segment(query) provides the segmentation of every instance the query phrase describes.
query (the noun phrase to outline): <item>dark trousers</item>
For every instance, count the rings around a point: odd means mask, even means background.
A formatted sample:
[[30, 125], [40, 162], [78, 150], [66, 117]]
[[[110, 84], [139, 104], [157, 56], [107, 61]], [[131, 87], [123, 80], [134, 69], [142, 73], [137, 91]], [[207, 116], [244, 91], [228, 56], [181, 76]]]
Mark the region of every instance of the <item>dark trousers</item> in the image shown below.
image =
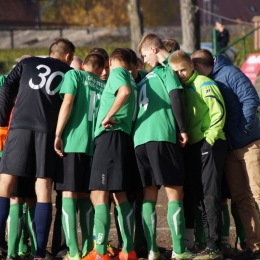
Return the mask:
[[219, 139], [212, 146], [207, 143], [205, 139], [204, 139], [199, 142], [185, 147], [184, 152], [185, 176], [184, 189], [184, 208], [186, 223], [186, 228], [194, 228], [195, 216], [195, 208], [197, 205], [202, 212], [202, 219], [208, 247], [212, 249], [221, 248], [221, 186], [224, 163], [227, 152], [227, 145], [226, 141]]

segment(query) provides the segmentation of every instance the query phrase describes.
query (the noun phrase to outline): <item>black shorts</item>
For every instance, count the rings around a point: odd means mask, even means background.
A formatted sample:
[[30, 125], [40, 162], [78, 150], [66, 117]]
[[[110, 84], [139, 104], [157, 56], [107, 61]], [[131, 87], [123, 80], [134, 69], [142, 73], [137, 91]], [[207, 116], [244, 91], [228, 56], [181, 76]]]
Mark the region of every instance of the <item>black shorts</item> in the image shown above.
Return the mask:
[[16, 184], [13, 191], [11, 195], [12, 197], [27, 198], [36, 198], [35, 187], [35, 182], [37, 180], [33, 177], [28, 178], [24, 177], [18, 177], [17, 180]]
[[14, 129], [9, 131], [5, 146], [4, 147], [2, 158], [0, 165], [0, 172], [3, 173], [18, 176], [28, 177], [49, 178], [53, 178], [56, 172], [56, 168], [58, 156], [56, 154], [53, 147], [54, 141], [54, 137], [44, 133], [25, 129]]
[[89, 193], [89, 185], [90, 173], [91, 169], [92, 157], [87, 155], [83, 153], [65, 153], [63, 158], [59, 158], [58, 161], [57, 175], [55, 181], [55, 190], [65, 191], [84, 192]]
[[181, 151], [179, 145], [168, 142], [149, 142], [142, 145], [136, 146], [135, 150], [137, 161], [141, 177], [143, 187], [153, 186], [157, 185], [162, 185], [183, 186], [184, 181], [184, 177], [183, 160]]
[[95, 139], [95, 144], [96, 146], [94, 154], [90, 180], [90, 190], [102, 190], [115, 192], [122, 191], [128, 191], [131, 187], [129, 172], [127, 168], [128, 163], [129, 147], [129, 136], [125, 133], [121, 131], [110, 131], [103, 133]]

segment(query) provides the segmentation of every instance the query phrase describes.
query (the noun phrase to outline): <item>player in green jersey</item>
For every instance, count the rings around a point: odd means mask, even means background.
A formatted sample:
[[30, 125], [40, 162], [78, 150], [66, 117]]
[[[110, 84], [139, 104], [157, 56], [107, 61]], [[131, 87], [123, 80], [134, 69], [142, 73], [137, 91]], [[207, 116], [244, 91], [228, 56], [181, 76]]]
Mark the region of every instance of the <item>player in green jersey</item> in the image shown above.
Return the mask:
[[[63, 259], [66, 255], [68, 251], [68, 246], [67, 248], [65, 236], [62, 226], [62, 191], [56, 190], [56, 194], [55, 203], [56, 212], [54, 220], [53, 233], [51, 247], [52, 256], [56, 258], [61, 258]], [[83, 70], [82, 68], [83, 62], [81, 58], [77, 56], [73, 56], [73, 59], [70, 65], [70, 67], [74, 68], [76, 70]]]
[[[141, 210], [143, 197], [141, 181], [135, 156], [133, 142], [131, 137], [129, 140], [129, 149], [130, 149], [128, 158], [129, 164], [128, 170], [132, 176], [136, 181], [132, 184], [132, 189], [126, 193], [129, 201], [134, 207], [135, 221], [134, 244], [136, 253], [138, 258], [142, 257], [146, 257], [147, 253], [147, 245], [143, 230]], [[145, 76], [147, 72], [143, 70], [138, 70], [138, 61], [136, 53], [131, 49], [127, 48], [130, 52], [132, 56], [132, 60], [129, 72], [130, 72], [134, 79], [136, 83], [140, 82]], [[122, 249], [123, 242], [120, 231], [118, 221], [116, 207], [114, 211], [115, 213], [115, 220], [118, 236], [118, 247]]]
[[127, 160], [129, 148], [129, 139], [132, 129], [132, 121], [134, 117], [135, 107], [135, 92], [136, 88], [134, 80], [128, 70], [132, 59], [131, 54], [127, 49], [117, 48], [112, 53], [109, 60], [110, 68], [110, 74], [101, 98], [95, 133], [95, 142], [96, 146], [92, 166], [90, 182], [91, 197], [95, 210], [95, 216], [96, 250], [93, 250], [84, 260], [98, 259], [109, 259], [107, 252], [107, 244], [110, 225], [110, 217], [108, 201], [110, 191], [112, 191], [118, 214], [119, 221], [124, 244], [122, 250], [119, 254], [119, 259], [136, 259], [133, 243], [133, 211], [127, 199], [125, 191], [130, 188], [130, 177], [127, 168]]
[[[186, 123], [188, 138], [188, 144], [185, 148], [185, 155], [184, 159], [185, 165], [189, 165], [190, 171], [186, 166], [185, 177], [185, 183], [184, 187], [185, 195], [189, 200], [183, 202], [187, 204], [184, 209], [191, 207], [190, 214], [185, 214], [186, 219], [194, 223], [194, 215], [192, 211], [194, 205], [199, 205], [202, 214], [202, 218], [206, 239], [206, 249], [198, 254], [195, 259], [222, 259], [221, 246], [221, 183], [225, 159], [227, 151], [227, 145], [225, 135], [223, 129], [225, 123], [226, 113], [224, 101], [220, 91], [215, 82], [207, 77], [198, 74], [194, 67], [190, 57], [186, 52], [180, 50], [173, 53], [169, 59], [169, 65], [177, 74], [184, 87], [183, 98], [185, 107]], [[193, 240], [193, 235], [192, 233], [189, 240]]]
[[85, 59], [83, 65], [84, 71], [76, 70], [72, 70], [66, 73], [60, 90], [60, 94], [63, 99], [63, 102], [59, 114], [56, 131], [56, 136], [54, 146], [56, 152], [61, 158], [58, 167], [57, 176], [55, 184], [55, 188], [62, 191], [62, 223], [69, 251], [64, 259], [68, 259], [80, 260], [77, 235], [76, 206], [79, 210], [79, 216], [82, 233], [82, 256], [87, 255], [93, 248], [92, 232], [93, 230], [93, 208], [89, 196], [89, 182], [91, 163], [94, 150], [94, 131], [98, 109], [100, 104], [99, 100], [104, 88], [104, 82], [99, 78], [103, 70], [105, 61], [103, 57], [98, 54], [89, 54]]
[[182, 87], [177, 76], [168, 65], [168, 58], [170, 53], [167, 51], [161, 39], [153, 33], [149, 33], [144, 35], [139, 44], [138, 50], [144, 58], [144, 62], [155, 68], [137, 84], [139, 109], [134, 128], [134, 142], [136, 157], [142, 181], [144, 196], [142, 211], [146, 239], [148, 244], [148, 260], [155, 260], [160, 258], [160, 254], [156, 242], [156, 226], [157, 218], [155, 209], [158, 193], [158, 186], [164, 185], [168, 199], [168, 212], [167, 217], [172, 236], [173, 247], [172, 258], [179, 259], [190, 259], [194, 257], [192, 253], [186, 250], [184, 244], [185, 222], [183, 210], [183, 183], [184, 175], [183, 164], [180, 146], [184, 147], [187, 141], [187, 137], [184, 120], [184, 110], [181, 97]]
[[103, 57], [105, 61], [105, 65], [103, 70], [100, 76], [100, 79], [104, 81], [105, 83], [107, 80], [109, 75], [110, 69], [109, 62], [109, 58], [108, 54], [105, 49], [99, 47], [95, 47], [90, 50], [89, 54], [92, 53], [100, 54], [102, 57], [103, 55]]

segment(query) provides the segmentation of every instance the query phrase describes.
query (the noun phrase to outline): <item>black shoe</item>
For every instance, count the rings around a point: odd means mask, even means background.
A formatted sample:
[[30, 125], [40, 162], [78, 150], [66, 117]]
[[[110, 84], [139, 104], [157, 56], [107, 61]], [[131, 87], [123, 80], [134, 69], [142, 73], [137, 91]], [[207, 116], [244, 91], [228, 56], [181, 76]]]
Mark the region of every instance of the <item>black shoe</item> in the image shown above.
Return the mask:
[[222, 246], [222, 253], [224, 258], [229, 258], [229, 259], [233, 257], [233, 249], [230, 244], [225, 244], [223, 245]]
[[166, 248], [162, 247], [158, 247], [159, 252], [162, 253], [166, 252]]
[[260, 252], [252, 252], [252, 250], [248, 248], [245, 249], [239, 254], [232, 258], [232, 260], [248, 260], [255, 259], [260, 260]]
[[147, 258], [148, 253], [148, 249], [146, 245], [138, 245], [140, 246], [135, 246], [134, 249], [138, 258]]

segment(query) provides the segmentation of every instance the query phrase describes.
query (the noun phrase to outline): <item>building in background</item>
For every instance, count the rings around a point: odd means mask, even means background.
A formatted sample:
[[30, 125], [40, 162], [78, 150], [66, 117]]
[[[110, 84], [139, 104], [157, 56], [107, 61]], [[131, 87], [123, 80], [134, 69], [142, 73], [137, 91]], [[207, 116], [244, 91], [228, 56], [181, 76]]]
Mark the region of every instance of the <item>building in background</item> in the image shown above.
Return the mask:
[[39, 18], [39, 1], [37, 0], [13, 0], [9, 1], [4, 0], [0, 1], [0, 29], [9, 28], [34, 27]]

